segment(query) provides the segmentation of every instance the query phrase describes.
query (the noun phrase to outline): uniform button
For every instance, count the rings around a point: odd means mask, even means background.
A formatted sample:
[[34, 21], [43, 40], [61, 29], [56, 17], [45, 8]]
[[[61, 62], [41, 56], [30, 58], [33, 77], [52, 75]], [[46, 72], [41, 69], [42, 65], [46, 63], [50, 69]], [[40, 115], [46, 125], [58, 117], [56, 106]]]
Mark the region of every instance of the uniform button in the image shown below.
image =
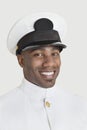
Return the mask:
[[50, 103], [47, 101], [46, 100], [45, 105], [48, 107], [50, 107]]

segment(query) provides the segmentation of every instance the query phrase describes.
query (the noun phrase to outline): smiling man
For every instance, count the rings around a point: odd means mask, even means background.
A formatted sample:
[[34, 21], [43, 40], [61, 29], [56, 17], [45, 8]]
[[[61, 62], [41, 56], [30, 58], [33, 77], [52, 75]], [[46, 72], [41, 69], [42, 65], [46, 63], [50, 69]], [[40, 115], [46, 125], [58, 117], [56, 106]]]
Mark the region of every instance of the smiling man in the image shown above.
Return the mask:
[[44, 88], [46, 88], [53, 87], [55, 83], [55, 81], [59, 73], [61, 61], [60, 60], [60, 52], [58, 47], [51, 45], [49, 46], [45, 46], [32, 49], [29, 49], [21, 53], [22, 54], [17, 56], [18, 58], [19, 64], [20, 64], [22, 68], [23, 66], [24, 77], [29, 81], [32, 83]]
[[66, 32], [66, 25], [63, 19], [59, 15], [50, 13], [40, 13], [38, 14], [33, 14], [29, 16], [27, 16], [17, 22], [12, 28], [8, 36], [8, 48], [11, 53], [16, 55], [18, 60], [19, 65], [23, 68], [24, 79], [21, 85], [7, 94], [1, 97], [0, 100], [0, 130], [87, 130], [87, 105], [86, 101], [84, 101], [79, 97], [68, 93], [61, 88], [56, 84], [56, 80], [59, 74], [60, 70], [61, 63], [60, 54], [63, 49], [67, 46], [63, 44], [61, 39], [62, 39]]

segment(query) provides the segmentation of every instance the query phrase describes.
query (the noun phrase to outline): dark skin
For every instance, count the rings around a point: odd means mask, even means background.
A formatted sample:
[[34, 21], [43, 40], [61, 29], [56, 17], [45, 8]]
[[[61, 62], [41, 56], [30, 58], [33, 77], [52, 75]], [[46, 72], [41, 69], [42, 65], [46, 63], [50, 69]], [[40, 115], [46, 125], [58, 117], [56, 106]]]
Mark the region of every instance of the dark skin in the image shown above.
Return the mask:
[[54, 86], [55, 82], [60, 70], [61, 62], [60, 57], [60, 53], [57, 47], [51, 46], [43, 46], [45, 47], [41, 47], [33, 49], [29, 49], [23, 52], [19, 55], [17, 55], [18, 61], [20, 65], [23, 69], [24, 77], [30, 82], [44, 88], [49, 88]]

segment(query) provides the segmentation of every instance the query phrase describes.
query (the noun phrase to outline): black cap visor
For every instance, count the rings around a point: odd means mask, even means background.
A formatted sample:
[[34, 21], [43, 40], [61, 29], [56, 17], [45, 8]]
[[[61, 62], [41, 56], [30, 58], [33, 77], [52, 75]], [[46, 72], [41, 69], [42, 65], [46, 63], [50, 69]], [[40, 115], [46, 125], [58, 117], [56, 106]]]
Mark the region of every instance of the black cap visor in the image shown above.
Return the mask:
[[58, 42], [54, 42], [54, 43], [47, 44], [43, 44], [32, 46], [28, 46], [21, 50], [23, 51], [20, 52], [23, 52], [30, 49], [38, 49], [44, 47], [54, 46], [57, 47], [60, 52], [65, 48], [66, 48], [66, 45], [62, 44]]

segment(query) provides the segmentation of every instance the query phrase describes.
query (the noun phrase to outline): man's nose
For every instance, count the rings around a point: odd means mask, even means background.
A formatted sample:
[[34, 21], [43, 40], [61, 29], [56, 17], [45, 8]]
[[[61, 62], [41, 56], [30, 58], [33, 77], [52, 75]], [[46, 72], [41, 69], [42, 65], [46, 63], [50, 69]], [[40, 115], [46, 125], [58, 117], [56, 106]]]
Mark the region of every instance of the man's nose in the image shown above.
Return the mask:
[[43, 62], [43, 66], [45, 67], [49, 67], [53, 66], [55, 62], [54, 63], [54, 58], [51, 56], [45, 56]]

